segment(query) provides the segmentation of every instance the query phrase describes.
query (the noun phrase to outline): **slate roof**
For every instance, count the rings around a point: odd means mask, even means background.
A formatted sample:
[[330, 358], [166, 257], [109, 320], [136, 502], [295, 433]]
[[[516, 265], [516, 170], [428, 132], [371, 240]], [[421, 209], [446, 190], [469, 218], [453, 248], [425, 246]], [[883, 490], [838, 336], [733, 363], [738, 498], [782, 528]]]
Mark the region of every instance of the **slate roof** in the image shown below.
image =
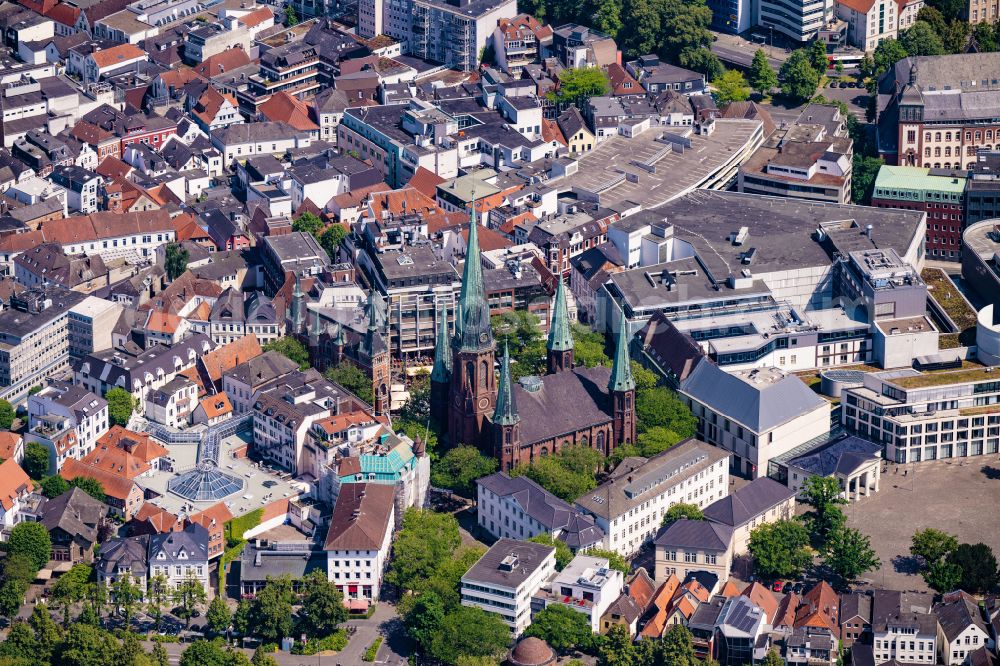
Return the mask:
[[962, 598], [948, 603], [940, 603], [935, 606], [934, 613], [937, 617], [941, 628], [949, 642], [954, 641], [963, 632], [971, 626], [975, 626], [986, 636], [990, 635], [978, 606], [966, 599]]
[[97, 526], [107, 515], [108, 507], [78, 488], [74, 487], [57, 497], [48, 501], [45, 505], [40, 521], [50, 533], [58, 528], [75, 537], [80, 537], [91, 544], [97, 541]]
[[728, 550], [732, 536], [732, 528], [715, 522], [704, 520], [699, 521], [683, 518], [674, 522], [659, 534], [653, 543], [657, 546], [704, 550], [721, 551]]
[[838, 474], [846, 476], [872, 460], [881, 458], [881, 445], [853, 436], [848, 436], [825, 444], [805, 454], [792, 459], [786, 463], [790, 466], [794, 466], [814, 475], [827, 476]]
[[112, 539], [102, 545], [100, 557], [96, 566], [105, 576], [110, 577], [116, 574], [120, 566], [130, 567], [133, 577], [142, 577], [148, 574], [148, 559], [149, 535], [146, 534], [132, 537]]
[[726, 372], [713, 363], [701, 361], [681, 385], [682, 392], [756, 433], [763, 433], [828, 404], [794, 375], [788, 374], [776, 381], [755, 384], [749, 374], [737, 375]]
[[[198, 523], [192, 523], [187, 525], [180, 531], [151, 535], [149, 549], [149, 560], [161, 563], [172, 564], [176, 562], [203, 561], [207, 562], [209, 534], [207, 529]], [[158, 558], [160, 553], [164, 555], [163, 559]]]
[[604, 531], [595, 524], [589, 516], [581, 515], [579, 511], [564, 501], [548, 492], [532, 480], [524, 476], [512, 478], [502, 471], [477, 480], [477, 485], [488, 490], [501, 497], [508, 498], [517, 503], [524, 513], [539, 523], [549, 532], [560, 531], [559, 539], [564, 541], [573, 549], [589, 546], [600, 542], [604, 537]]
[[260, 549], [249, 543], [244, 549], [241, 556], [240, 581], [263, 583], [270, 577], [290, 575], [294, 578], [299, 578], [313, 571], [320, 571], [326, 575], [327, 557], [324, 550], [273, 550], [264, 548]]
[[778, 504], [787, 500], [796, 494], [793, 490], [769, 477], [764, 476], [755, 479], [735, 492], [716, 501], [704, 509], [705, 518], [734, 528], [742, 526]]
[[872, 599], [868, 594], [857, 592], [841, 595], [841, 606], [839, 616], [842, 622], [850, 620], [855, 617], [859, 617], [866, 623], [871, 623], [872, 615]]
[[577, 431], [588, 426], [606, 423], [612, 419], [610, 400], [607, 387], [611, 372], [610, 368], [601, 366], [590, 368], [579, 367], [541, 377], [541, 388], [536, 391], [528, 391], [520, 384], [514, 384], [513, 389], [521, 420], [521, 443], [525, 446]]

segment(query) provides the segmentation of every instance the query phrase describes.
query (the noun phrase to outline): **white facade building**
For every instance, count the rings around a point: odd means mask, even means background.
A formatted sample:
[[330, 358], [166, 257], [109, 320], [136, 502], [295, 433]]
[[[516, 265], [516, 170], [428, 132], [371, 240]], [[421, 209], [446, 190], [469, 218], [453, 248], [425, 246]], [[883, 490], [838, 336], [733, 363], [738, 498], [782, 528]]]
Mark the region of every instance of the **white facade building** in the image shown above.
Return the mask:
[[395, 520], [394, 486], [377, 484], [346, 484], [341, 489], [334, 508], [325, 544], [328, 579], [342, 591], [346, 603], [363, 602], [373, 603], [378, 601], [385, 567], [388, 560]]
[[592, 632], [599, 633], [600, 619], [608, 608], [620, 595], [624, 586], [624, 576], [621, 571], [610, 568], [608, 559], [583, 555], [577, 555], [562, 571], [557, 573], [534, 598], [546, 607], [555, 604], [561, 604], [586, 616]]
[[[54, 380], [50, 385], [28, 398], [27, 405], [29, 425], [28, 440], [38, 442], [50, 449], [50, 471], [55, 474], [69, 457], [81, 459], [94, 449], [97, 442], [109, 429], [108, 403], [101, 397], [79, 386]], [[58, 443], [58, 437], [50, 437], [45, 435], [63, 434], [66, 427], [75, 433], [75, 446], [63, 449]]]

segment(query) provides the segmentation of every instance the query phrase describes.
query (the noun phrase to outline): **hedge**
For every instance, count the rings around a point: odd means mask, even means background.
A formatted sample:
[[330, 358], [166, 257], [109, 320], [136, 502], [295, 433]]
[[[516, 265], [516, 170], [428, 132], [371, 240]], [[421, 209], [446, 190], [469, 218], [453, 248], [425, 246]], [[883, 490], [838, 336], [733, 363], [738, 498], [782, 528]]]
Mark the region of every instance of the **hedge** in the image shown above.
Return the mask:
[[220, 569], [224, 576], [230, 563], [240, 556], [247, 542], [244, 536], [246, 532], [260, 525], [263, 514], [263, 508], [258, 508], [239, 517], [231, 519], [224, 524], [224, 534], [226, 545], [226, 549], [220, 560]]
[[365, 651], [362, 657], [363, 661], [368, 662], [374, 662], [383, 640], [383, 636], [378, 636], [375, 640]]

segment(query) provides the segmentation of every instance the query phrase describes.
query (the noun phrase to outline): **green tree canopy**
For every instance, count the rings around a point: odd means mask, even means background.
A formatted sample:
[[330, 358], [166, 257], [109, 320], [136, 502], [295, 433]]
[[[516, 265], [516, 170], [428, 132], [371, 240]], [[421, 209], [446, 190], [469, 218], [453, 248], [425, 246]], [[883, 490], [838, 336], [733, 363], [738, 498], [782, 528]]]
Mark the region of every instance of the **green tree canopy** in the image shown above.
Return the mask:
[[825, 563], [846, 582], [852, 582], [865, 572], [879, 569], [881, 564], [877, 554], [871, 545], [870, 538], [856, 529], [844, 527], [837, 530], [831, 535]]
[[304, 592], [299, 616], [300, 624], [306, 635], [312, 638], [322, 638], [328, 636], [334, 632], [340, 624], [347, 620], [347, 611], [343, 601], [343, 595], [338, 587], [328, 579], [324, 572], [317, 570], [310, 573], [303, 578]]
[[185, 620], [185, 627], [188, 627], [197, 607], [205, 603], [207, 595], [201, 581], [191, 575], [177, 584], [172, 594], [172, 600], [175, 605], [174, 614]]
[[815, 71], [821, 76], [825, 74], [829, 65], [827, 50], [825, 45], [821, 40], [817, 39], [812, 42], [808, 48], [808, 52], [810, 63]]
[[912, 538], [910, 552], [913, 556], [921, 558], [928, 566], [941, 560], [958, 548], [959, 543], [955, 536], [934, 528], [927, 528], [915, 532]]
[[603, 461], [601, 453], [587, 446], [570, 446], [554, 454], [540, 457], [529, 465], [519, 465], [510, 472], [512, 476], [525, 475], [553, 494], [569, 502], [596, 487], [596, 471]]
[[310, 212], [305, 212], [296, 218], [292, 226], [293, 232], [302, 232], [307, 233], [315, 237], [319, 235], [324, 225], [322, 220], [316, 215]]
[[10, 402], [4, 399], [0, 399], [0, 430], [11, 430], [16, 413]]
[[293, 629], [292, 610], [292, 605], [294, 598], [291, 576], [286, 575], [278, 577], [268, 577], [264, 589], [259, 592], [253, 604], [252, 625], [252, 632], [267, 641], [277, 643], [283, 638], [290, 635]]
[[591, 629], [588, 617], [561, 604], [551, 604], [534, 616], [530, 625], [523, 635], [526, 637], [533, 636], [546, 641], [550, 647], [563, 653], [576, 649], [589, 652], [594, 646], [594, 635]]
[[694, 436], [697, 425], [697, 420], [689, 409], [680, 399], [674, 390], [664, 387], [659, 387], [639, 393], [636, 398], [637, 430], [641, 433], [653, 428], [665, 428], [674, 433], [681, 439]]
[[135, 398], [127, 391], [123, 388], [119, 387], [113, 387], [106, 392], [104, 396], [108, 403], [109, 419], [112, 425], [118, 425], [126, 427], [130, 418], [134, 412], [135, 406]]
[[872, 197], [875, 182], [879, 171], [884, 164], [882, 159], [875, 157], [868, 157], [856, 153], [853, 158], [852, 169], [852, 202], [859, 205], [869, 205]]
[[179, 666], [238, 666], [243, 663], [235, 657], [235, 653], [228, 651], [223, 647], [221, 641], [197, 640], [184, 650], [179, 661]]
[[404, 625], [409, 635], [415, 642], [422, 652], [429, 653], [432, 647], [432, 641], [446, 614], [446, 607], [440, 596], [433, 592], [424, 592], [418, 596], [412, 606], [404, 616]]
[[541, 330], [539, 319], [535, 314], [522, 310], [516, 310], [493, 316], [491, 319], [498, 349], [507, 348], [511, 355], [511, 367], [512, 379], [516, 381], [524, 376], [545, 374], [547, 353], [546, 346], [546, 339]]
[[563, 570], [572, 560], [574, 556], [571, 550], [567, 544], [561, 540], [553, 538], [551, 534], [547, 532], [542, 532], [526, 540], [528, 541], [555, 547], [555, 566], [557, 571]]
[[699, 47], [697, 48], [690, 48], [682, 51], [678, 59], [681, 65], [699, 73], [703, 74], [708, 81], [716, 81], [724, 74], [725, 70], [719, 58], [706, 47]]
[[32, 479], [42, 479], [48, 473], [50, 462], [50, 453], [48, 448], [36, 441], [29, 441], [25, 443], [24, 450], [23, 469]]
[[112, 634], [100, 628], [82, 624], [74, 624], [68, 630], [63, 640], [58, 646], [56, 653], [56, 662], [62, 666], [114, 666], [119, 655], [119, 644]]
[[761, 95], [767, 95], [778, 83], [778, 79], [777, 74], [769, 63], [766, 53], [763, 49], [758, 49], [755, 53], [752, 61], [748, 79], [750, 86]]
[[69, 486], [79, 488], [98, 501], [105, 502], [106, 498], [106, 494], [101, 483], [92, 477], [86, 476], [77, 476], [69, 482]]
[[586, 551], [586, 555], [593, 557], [606, 558], [609, 562], [609, 567], [622, 572], [625, 577], [629, 575], [631, 568], [627, 560], [618, 552], [605, 549], [595, 548]]
[[[70, 489], [69, 483], [62, 477], [57, 474], [42, 478], [40, 483], [42, 494], [49, 499], [57, 497]], [[46, 451], [46, 456], [48, 455]]]
[[289, 28], [298, 24], [299, 20], [293, 6], [291, 5], [285, 5], [285, 12], [284, 25]]
[[461, 657], [490, 657], [498, 659], [504, 654], [510, 643], [510, 632], [497, 613], [490, 613], [474, 607], [459, 606], [444, 617], [431, 642], [431, 655], [447, 664], [456, 664]]
[[666, 632], [657, 649], [657, 663], [672, 666], [700, 666], [701, 662], [697, 658], [694, 650], [691, 632], [683, 625], [675, 624]]
[[998, 583], [998, 568], [997, 559], [989, 546], [983, 543], [971, 544], [963, 543], [947, 556], [947, 562], [959, 566], [962, 571], [960, 583], [960, 588], [973, 594], [985, 592], [993, 588]]
[[582, 325], [575, 323], [571, 325], [571, 330], [574, 341], [574, 362], [585, 367], [594, 367], [599, 365], [610, 366], [612, 362], [605, 352], [606, 341], [603, 334], [593, 331]]
[[262, 347], [263, 351], [274, 351], [283, 355], [294, 362], [299, 364], [300, 369], [303, 370], [310, 368], [310, 361], [308, 351], [304, 345], [294, 337], [284, 336], [266, 344]]
[[819, 74], [815, 69], [812, 64], [807, 51], [800, 49], [792, 53], [781, 67], [780, 77], [782, 81], [782, 93], [793, 100], [802, 102], [812, 98], [815, 94], [819, 81]]
[[907, 57], [908, 54], [906, 49], [897, 39], [885, 39], [880, 41], [874, 52], [874, 69], [872, 73], [873, 78], [877, 78], [890, 69], [900, 60]]
[[704, 520], [704, 515], [702, 509], [695, 504], [682, 502], [674, 505], [669, 508], [664, 515], [661, 523], [664, 527], [682, 518], [686, 518], [692, 520]]
[[557, 90], [550, 94], [550, 99], [560, 104], [580, 104], [591, 97], [606, 95], [610, 89], [607, 77], [603, 70], [598, 67], [582, 67], [578, 68], [569, 68], [561, 70], [558, 75], [559, 83]]
[[900, 40], [901, 45], [909, 56], [926, 56], [943, 55], [945, 51], [941, 39], [927, 22], [917, 20], [912, 26], [901, 33]]
[[814, 475], [807, 479], [803, 485], [799, 500], [812, 507], [812, 510], [805, 514], [806, 523], [811, 533], [814, 547], [822, 550], [826, 548], [832, 535], [844, 525], [846, 518], [840, 506], [846, 504], [846, 500], [841, 496], [842, 492], [838, 480], [833, 477]]
[[349, 362], [342, 362], [337, 366], [328, 368], [324, 374], [327, 379], [339, 384], [365, 402], [370, 405], [374, 405], [374, 391], [372, 379], [357, 366]]
[[14, 578], [7, 578], [0, 586], [0, 616], [7, 618], [9, 621], [14, 619], [25, 599], [25, 595], [29, 586], [29, 580]]
[[768, 651], [761, 663], [763, 666], [784, 666], [785, 662], [781, 657], [776, 649], [773, 648]]
[[962, 567], [957, 564], [943, 560], [935, 560], [925, 570], [921, 572], [926, 583], [934, 590], [941, 593], [953, 591], [959, 588], [962, 580], [963, 571]]
[[781, 520], [776, 522], [763, 524], [755, 528], [750, 534], [749, 551], [754, 558], [756, 571], [765, 578], [783, 578], [796, 576], [810, 564], [811, 558], [809, 547], [809, 533], [798, 520]]
[[209, 604], [206, 614], [206, 625], [210, 632], [217, 635], [224, 634], [231, 624], [231, 613], [222, 595], [216, 595]]
[[339, 248], [344, 239], [347, 237], [347, 230], [340, 224], [333, 224], [323, 231], [320, 235], [318, 239], [321, 246], [327, 253], [334, 262], [339, 254]]
[[723, 75], [713, 81], [713, 85], [716, 89], [715, 97], [717, 102], [720, 106], [727, 105], [736, 101], [744, 101], [750, 98], [751, 89], [743, 74], [737, 70], [726, 70]]
[[166, 246], [165, 251], [165, 270], [170, 281], [174, 281], [182, 274], [186, 271], [189, 260], [189, 251], [178, 243], [171, 243]]
[[394, 545], [394, 557], [386, 577], [386, 581], [404, 590], [414, 590], [424, 581], [432, 577], [440, 563], [450, 557], [459, 546], [461, 541], [457, 520], [451, 515], [411, 508], [406, 511], [401, 529], [397, 534]]
[[431, 482], [436, 487], [448, 488], [468, 498], [475, 498], [476, 488], [475, 484], [477, 479], [494, 473], [497, 468], [496, 458], [484, 456], [475, 446], [458, 446], [447, 451], [432, 467]]
[[46, 565], [51, 556], [51, 540], [48, 530], [39, 522], [21, 522], [14, 526], [7, 542], [7, 556], [23, 555], [32, 563], [36, 572]]

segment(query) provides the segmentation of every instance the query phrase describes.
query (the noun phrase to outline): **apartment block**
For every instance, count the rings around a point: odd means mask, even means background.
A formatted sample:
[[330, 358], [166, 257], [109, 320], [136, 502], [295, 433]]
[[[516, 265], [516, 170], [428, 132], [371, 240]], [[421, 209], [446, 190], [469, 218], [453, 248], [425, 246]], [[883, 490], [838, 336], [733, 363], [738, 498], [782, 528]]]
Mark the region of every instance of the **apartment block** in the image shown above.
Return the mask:
[[460, 593], [462, 605], [479, 608], [499, 615], [516, 638], [531, 624], [532, 598], [542, 586], [555, 572], [555, 547], [530, 542], [507, 539], [500, 539], [477, 561], [461, 579]]
[[608, 558], [577, 555], [562, 571], [557, 573], [537, 592], [532, 601], [535, 610], [539, 611], [551, 605], [558, 604], [582, 614], [586, 617], [592, 632], [598, 633], [600, 628], [600, 619], [622, 592], [624, 585], [624, 576], [621, 571], [610, 568]]

